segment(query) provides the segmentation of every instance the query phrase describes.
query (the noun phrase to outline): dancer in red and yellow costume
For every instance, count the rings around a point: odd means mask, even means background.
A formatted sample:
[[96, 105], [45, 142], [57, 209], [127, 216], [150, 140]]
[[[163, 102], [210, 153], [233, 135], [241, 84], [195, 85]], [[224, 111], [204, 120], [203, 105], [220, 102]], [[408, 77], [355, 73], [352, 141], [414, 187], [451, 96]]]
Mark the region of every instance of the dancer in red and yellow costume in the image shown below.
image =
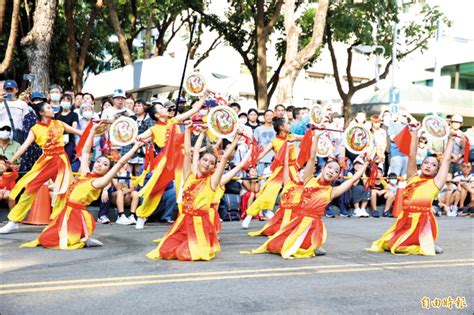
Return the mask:
[[[175, 104], [171, 102], [167, 102], [163, 104], [159, 102], [154, 103], [148, 112], [149, 116], [157, 123], [136, 138], [140, 141], [153, 141], [159, 148], [163, 149], [155, 159], [151, 169], [153, 173], [147, 183], [139, 192], [139, 196], [146, 200], [136, 210], [137, 217], [136, 229], [143, 229], [147, 218], [155, 211], [169, 182], [175, 179], [176, 189], [178, 193], [181, 182], [182, 163], [182, 159], [176, 155], [174, 159], [168, 155], [173, 154], [181, 155], [181, 152], [174, 152], [176, 147], [180, 147], [180, 143], [182, 143], [182, 135], [179, 135], [181, 128], [176, 124], [191, 117], [199, 111], [209, 93], [207, 92], [193, 106], [189, 111], [171, 118], [168, 115], [168, 109], [172, 108]], [[173, 142], [169, 143], [170, 147], [166, 151], [165, 147], [168, 143], [173, 130], [176, 134]], [[148, 171], [143, 173], [137, 184], [143, 185], [143, 182]], [[153, 144], [151, 148], [153, 151]]]
[[[216, 232], [219, 233], [221, 232], [221, 224], [220, 217], [218, 212], [218, 208], [222, 198], [225, 192], [225, 185], [231, 181], [236, 175], [239, 172], [247, 165], [252, 153], [252, 146], [250, 146], [246, 154], [242, 159], [241, 162], [229, 171], [222, 175], [220, 182], [216, 189], [211, 205], [211, 210], [209, 214], [211, 222], [215, 228]], [[207, 129], [204, 125], [200, 134], [195, 144], [195, 148], [201, 148], [204, 137], [208, 134]], [[193, 164], [197, 165], [199, 158], [199, 150], [193, 150]]]
[[[211, 204], [225, 168], [226, 164], [240, 137], [240, 131], [217, 164], [217, 158], [211, 149], [201, 152], [198, 157], [193, 159], [195, 163], [191, 162], [191, 148], [189, 124], [186, 128], [184, 144], [184, 161], [183, 170], [185, 178], [181, 204], [181, 210], [176, 221], [170, 228], [156, 249], [147, 254], [148, 259], [174, 259], [191, 261], [198, 260], [212, 260], [220, 250], [220, 246], [215, 228], [210, 219]], [[195, 146], [193, 151], [198, 152], [200, 148]]]
[[104, 156], [100, 157], [95, 161], [92, 172], [90, 173], [89, 162], [91, 145], [95, 130], [98, 125], [94, 125], [87, 141], [84, 146], [81, 157], [80, 176], [76, 178], [67, 191], [67, 202], [60, 213], [42, 232], [37, 239], [31, 242], [21, 245], [21, 247], [35, 247], [40, 245], [46, 248], [54, 249], [69, 250], [79, 249], [85, 246], [99, 246], [103, 243], [91, 238], [95, 228], [95, 221], [93, 215], [88, 212], [86, 208], [92, 201], [98, 199], [103, 188], [107, 186], [115, 175], [127, 162], [143, 143], [136, 143], [112, 168], [112, 162], [109, 158]]
[[[279, 161], [276, 156], [271, 166], [272, 173], [261, 189], [255, 200], [247, 209], [247, 215], [242, 222], [242, 228], [247, 229], [253, 217], [258, 215], [262, 210], [273, 210], [279, 192], [283, 184], [283, 160]], [[300, 140], [302, 136], [295, 136], [290, 134], [290, 127], [284, 118], [279, 117], [273, 119], [273, 126], [277, 134], [277, 135], [264, 149], [259, 156], [258, 161], [272, 150], [278, 155], [278, 153], [284, 144], [289, 141]], [[297, 179], [297, 160], [295, 147], [292, 146], [289, 153], [289, 172]]]
[[25, 189], [20, 198], [17, 204], [13, 207], [8, 216], [9, 222], [5, 226], [0, 229], [0, 233], [8, 233], [13, 230], [18, 228], [18, 222], [23, 220], [32, 206], [38, 191], [44, 183], [50, 180], [54, 180], [53, 203], [53, 210], [51, 215], [51, 219], [55, 218], [64, 205], [66, 198], [65, 194], [69, 186], [73, 179], [70, 162], [67, 155], [64, 150], [64, 145], [63, 136], [64, 132], [71, 134], [82, 135], [80, 131], [58, 120], [53, 120], [54, 113], [51, 105], [45, 102], [35, 105], [34, 109], [39, 119], [39, 120], [31, 129], [26, 140], [10, 160], [11, 165], [20, 157], [34, 141], [42, 148], [43, 153], [33, 166], [31, 170], [20, 179], [10, 193], [9, 197], [14, 200], [24, 188]]
[[248, 236], [272, 236], [283, 227], [296, 217], [298, 216], [298, 205], [300, 201], [300, 197], [303, 191], [303, 185], [302, 178], [304, 174], [301, 170], [297, 179], [294, 178], [289, 171], [289, 146], [285, 144], [284, 150], [286, 151], [283, 172], [283, 176], [285, 184], [281, 193], [280, 207], [275, 214], [275, 216], [268, 221], [263, 227], [263, 228], [256, 232], [249, 232]]
[[367, 167], [368, 163], [350, 179], [338, 186], [332, 187], [331, 183], [335, 181], [339, 176], [341, 169], [339, 165], [336, 161], [327, 162], [323, 168], [320, 177], [313, 178], [313, 174], [315, 169], [315, 160], [317, 149], [317, 142], [321, 133], [316, 131], [312, 145], [310, 157], [305, 167], [303, 178], [304, 187], [298, 207], [299, 215], [284, 226], [276, 233], [272, 236], [260, 247], [250, 252], [241, 252], [257, 254], [267, 252], [279, 254], [285, 259], [298, 258], [308, 258], [316, 255], [315, 251], [323, 245], [326, 239], [326, 229], [321, 219], [324, 214], [324, 210], [331, 200], [339, 196], [349, 189], [355, 181], [360, 178]]
[[393, 254], [406, 255], [414, 254], [423, 255], [434, 255], [444, 251], [434, 243], [438, 236], [438, 226], [432, 208], [432, 204], [439, 192], [441, 187], [445, 185], [449, 169], [450, 159], [454, 143], [452, 135], [450, 135], [441, 163], [434, 157], [429, 157], [425, 158], [421, 165], [421, 174], [417, 175], [416, 157], [419, 126], [411, 130], [411, 138], [410, 154], [407, 171], [408, 181], [406, 187], [403, 192], [403, 200], [402, 211], [397, 218], [396, 222], [383, 234], [381, 238], [373, 242], [369, 251], [378, 252], [389, 251]]

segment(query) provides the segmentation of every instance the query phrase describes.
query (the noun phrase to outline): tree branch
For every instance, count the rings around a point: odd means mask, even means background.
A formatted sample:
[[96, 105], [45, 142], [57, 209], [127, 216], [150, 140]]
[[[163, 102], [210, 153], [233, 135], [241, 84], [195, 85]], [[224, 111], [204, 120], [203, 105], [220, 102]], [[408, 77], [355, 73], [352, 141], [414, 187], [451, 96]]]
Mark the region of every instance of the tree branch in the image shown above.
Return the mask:
[[[352, 89], [353, 93], [357, 92], [357, 91], [367, 87], [376, 83], [377, 82], [376, 78], [374, 78], [369, 81], [365, 82], [353, 87]], [[385, 79], [389, 72], [390, 66], [391, 65], [393, 60], [391, 59], [386, 65], [384, 71], [379, 77], [381, 79]]]
[[12, 18], [11, 22], [10, 31], [7, 47], [4, 58], [0, 66], [0, 74], [4, 73], [10, 66], [13, 58], [13, 54], [15, 47], [16, 40], [18, 29], [18, 25], [20, 6], [20, 0], [15, 0], [13, 6]]
[[327, 38], [328, 48], [329, 49], [332, 63], [336, 85], [339, 94], [340, 94], [341, 98], [343, 98], [347, 97], [347, 95], [344, 91], [341, 84], [338, 67], [337, 65], [337, 61], [334, 49], [332, 42], [332, 33], [328, 24], [326, 27], [326, 34]]

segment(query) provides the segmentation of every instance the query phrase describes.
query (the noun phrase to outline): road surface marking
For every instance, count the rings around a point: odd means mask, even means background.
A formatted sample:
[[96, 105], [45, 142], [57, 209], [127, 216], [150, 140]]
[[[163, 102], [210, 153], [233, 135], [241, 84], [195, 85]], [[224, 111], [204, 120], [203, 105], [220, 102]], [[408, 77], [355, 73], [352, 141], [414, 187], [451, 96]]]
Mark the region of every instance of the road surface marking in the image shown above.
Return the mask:
[[[22, 283], [5, 284], [0, 286], [1, 289], [33, 286], [35, 288], [0, 290], [0, 295], [26, 293], [80, 289], [89, 288], [112, 287], [139, 285], [190, 282], [216, 280], [239, 279], [271, 277], [297, 276], [324, 273], [339, 273], [382, 270], [403, 269], [431, 268], [470, 266], [474, 266], [474, 259], [460, 259], [456, 260], [441, 260], [410, 262], [368, 264], [364, 265], [360, 264], [333, 265], [319, 266], [308, 266], [285, 268], [276, 268], [249, 270], [244, 269], [238, 270], [211, 272], [204, 272], [177, 274], [159, 275], [150, 275], [123, 277], [101, 278], [84, 279]], [[65, 284], [78, 284], [76, 285], [63, 285]]]

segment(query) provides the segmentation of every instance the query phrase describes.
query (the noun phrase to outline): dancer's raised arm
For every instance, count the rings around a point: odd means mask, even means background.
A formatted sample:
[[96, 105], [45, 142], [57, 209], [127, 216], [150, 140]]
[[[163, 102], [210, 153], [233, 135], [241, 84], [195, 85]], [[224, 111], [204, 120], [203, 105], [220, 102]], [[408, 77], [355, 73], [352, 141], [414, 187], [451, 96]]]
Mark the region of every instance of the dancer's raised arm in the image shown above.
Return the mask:
[[310, 153], [310, 156], [306, 164], [303, 175], [303, 184], [306, 184], [313, 176], [315, 169], [316, 157], [318, 149], [318, 145], [319, 139], [323, 131], [315, 129], [314, 133], [313, 140]]
[[217, 165], [215, 170], [211, 177], [211, 188], [214, 192], [215, 190], [219, 184], [222, 176], [223, 175], [226, 164], [232, 153], [235, 149], [241, 136], [242, 136], [242, 131], [239, 129], [232, 142], [228, 147], [222, 156], [220, 161]]
[[446, 148], [444, 152], [442, 162], [441, 160], [439, 170], [438, 172], [434, 179], [434, 181], [437, 187], [441, 189], [445, 184], [446, 182], [450, 164], [451, 160], [451, 154], [453, 150], [454, 146], [454, 141], [453, 137], [458, 135], [457, 134], [457, 133], [452, 132], [448, 138], [448, 142]]

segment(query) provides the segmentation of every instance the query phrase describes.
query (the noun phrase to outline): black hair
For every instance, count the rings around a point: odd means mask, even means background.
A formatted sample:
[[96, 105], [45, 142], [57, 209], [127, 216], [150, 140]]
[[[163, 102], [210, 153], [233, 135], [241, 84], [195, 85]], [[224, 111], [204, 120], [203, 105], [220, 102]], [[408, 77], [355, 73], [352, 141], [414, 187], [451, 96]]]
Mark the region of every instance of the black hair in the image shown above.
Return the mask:
[[72, 96], [68, 94], [63, 94], [61, 98], [60, 97], [60, 102], [61, 102], [65, 99], [69, 99], [70, 102], [74, 101], [73, 100]]
[[240, 118], [242, 116], [248, 117], [247, 113], [243, 112], [242, 112], [238, 114], [238, 118]]
[[292, 112], [293, 113], [294, 108], [295, 110], [295, 106], [291, 105], [287, 107], [286, 110], [288, 112]]
[[282, 117], [274, 117], [273, 120], [273, 127], [276, 133], [279, 134], [281, 129], [286, 122], [284, 118]]
[[159, 103], [153, 103], [148, 110], [148, 113], [149, 117], [155, 121], [159, 120], [158, 119], [156, 116], [156, 115], [158, 111], [157, 106], [163, 106], [163, 104]]
[[240, 112], [241, 108], [240, 104], [239, 104], [235, 102], [230, 104], [229, 103], [229, 107], [237, 107], [239, 110]]
[[199, 155], [199, 160], [205, 156], [203, 155], [210, 154], [215, 157], [216, 161], [217, 164], [217, 160], [218, 160], [216, 155], [213, 149], [211, 148], [213, 147], [205, 147], [205, 150], [200, 152]]
[[2, 155], [0, 155], [0, 161], [6, 162], [5, 163], [7, 167], [7, 172], [9, 172], [13, 171], [13, 170], [9, 164], [9, 160], [6, 156]]
[[387, 179], [390, 179], [388, 180], [393, 179], [397, 179], [397, 174], [392, 172], [390, 174], [389, 172]]
[[38, 118], [40, 118], [41, 117], [40, 113], [43, 112], [44, 108], [45, 105], [49, 105], [48, 104], [47, 102], [41, 102], [33, 105], [33, 109]]
[[100, 158], [107, 158], [105, 159], [109, 160], [110, 163], [109, 170], [115, 165], [115, 163], [109, 156], [105, 155], [103, 155], [99, 156], [96, 160], [96, 161]]
[[95, 100], [95, 99], [93, 95], [93, 94], [86, 92], [87, 93], [83, 93], [83, 97], [87, 95], [89, 95], [94, 102]]
[[277, 104], [275, 107], [275, 109], [276, 111], [278, 107], [283, 107], [284, 110], [286, 110], [285, 106], [281, 104]]
[[293, 108], [293, 118], [294, 118], [299, 115], [302, 109], [303, 108], [295, 108], [297, 107]]
[[259, 115], [258, 111], [256, 110], [258, 109], [252, 108], [248, 110], [247, 115], [250, 115], [250, 113], [254, 112], [258, 115]]
[[146, 105], [146, 101], [140, 98], [141, 99], [137, 99], [135, 102], [135, 104], [141, 104], [145, 106]]
[[264, 111], [263, 114], [264, 116], [267, 112], [271, 112], [273, 115], [274, 111], [270, 109], [268, 109]]
[[75, 97], [80, 95], [81, 96], [85, 95], [81, 92], [77, 92], [79, 93], [75, 93]]

